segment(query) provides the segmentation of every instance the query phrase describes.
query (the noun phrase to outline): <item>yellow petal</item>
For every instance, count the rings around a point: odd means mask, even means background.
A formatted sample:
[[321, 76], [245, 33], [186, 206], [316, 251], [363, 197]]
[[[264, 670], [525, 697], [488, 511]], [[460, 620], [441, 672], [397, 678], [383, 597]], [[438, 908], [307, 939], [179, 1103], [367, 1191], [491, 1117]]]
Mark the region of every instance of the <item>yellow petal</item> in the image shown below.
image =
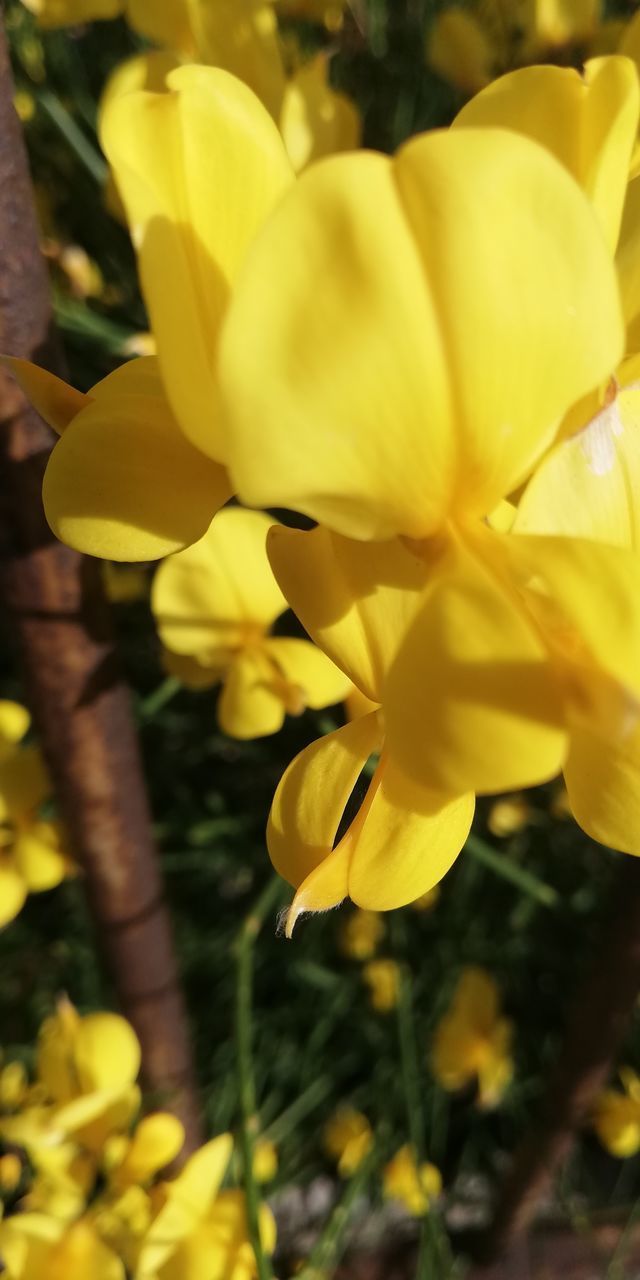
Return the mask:
[[522, 68], [495, 81], [463, 108], [453, 126], [508, 127], [537, 141], [554, 155], [572, 174], [592, 201], [611, 251], [616, 249], [629, 173], [629, 166], [637, 132], [640, 113], [640, 89], [634, 64], [627, 58], [613, 56], [589, 60], [581, 73], [571, 68], [541, 66]]
[[383, 697], [390, 752], [409, 776], [451, 795], [472, 791], [489, 792], [509, 790], [552, 778], [561, 768], [567, 745], [561, 692], [546, 650], [524, 608], [488, 566], [462, 546], [451, 546], [442, 570], [431, 587], [392, 668]]
[[37, 1079], [44, 1087], [49, 1098], [58, 1103], [65, 1103], [74, 1097], [77, 1091], [77, 1082], [73, 1065], [73, 1051], [80, 1021], [77, 1011], [66, 997], [62, 997], [58, 1002], [56, 1013], [44, 1021], [39, 1030], [37, 1053]]
[[0, 763], [0, 821], [11, 821], [20, 824], [29, 819], [37, 808], [51, 795], [52, 786], [40, 749], [34, 745], [29, 745], [13, 752]]
[[170, 93], [127, 94], [109, 103], [102, 119], [103, 146], [112, 165], [138, 251], [140, 273], [168, 396], [179, 422], [192, 442], [217, 461], [224, 461], [225, 451], [219, 414], [216, 357], [219, 330], [233, 281], [254, 234], [291, 179], [291, 168], [275, 124], [248, 88], [225, 72], [206, 67], [181, 67], [169, 76]]
[[15, 745], [19, 743], [26, 734], [31, 724], [31, 717], [29, 711], [21, 704], [10, 700], [2, 699], [0, 703], [0, 762], [13, 752]]
[[528, 0], [524, 7], [524, 17], [528, 27], [535, 36], [537, 45], [560, 46], [573, 41], [587, 40], [595, 31], [600, 18], [601, 8], [601, 0]]
[[367, 797], [366, 817], [353, 842], [349, 863], [348, 890], [350, 898], [361, 907], [370, 910], [387, 910], [406, 905], [430, 890], [446, 874], [466, 841], [474, 814], [474, 796], [468, 795], [453, 799], [413, 783], [387, 758], [383, 756]]
[[189, 0], [124, 0], [127, 20], [136, 31], [158, 44], [192, 57], [196, 52], [196, 44], [192, 26], [191, 15], [192, 6]]
[[345, 95], [333, 89], [328, 81], [328, 63], [326, 54], [319, 53], [295, 73], [287, 84], [280, 116], [280, 130], [294, 169], [299, 172], [310, 163], [324, 156], [344, 151], [355, 150], [359, 146], [362, 126], [358, 109]]
[[379, 702], [384, 677], [420, 604], [422, 591], [432, 568], [425, 559], [397, 540], [372, 546], [344, 538], [321, 527], [309, 532], [301, 532], [276, 525], [269, 532], [267, 547], [273, 570], [289, 603], [312, 638], [372, 701]]
[[24, 0], [27, 8], [37, 16], [39, 25], [45, 28], [52, 28], [83, 23], [95, 20], [113, 19], [121, 13], [124, 0]]
[[152, 608], [162, 642], [174, 653], [198, 657], [222, 667], [243, 644], [260, 636], [288, 606], [270, 567], [266, 549], [267, 534], [274, 521], [265, 514], [232, 507], [218, 513], [203, 537], [185, 550], [164, 561], [155, 575], [152, 591]]
[[636, 176], [628, 184], [616, 260], [619, 279], [622, 304], [627, 327], [627, 349], [631, 352], [640, 351], [640, 176]]
[[26, 360], [12, 357], [3, 357], [2, 362], [9, 367], [28, 399], [39, 414], [57, 433], [61, 434], [75, 416], [91, 402], [91, 397], [76, 390], [55, 375]]
[[635, 497], [640, 491], [640, 391], [622, 389], [581, 431], [558, 444], [537, 468], [520, 501], [513, 529], [519, 533], [564, 535], [591, 539], [620, 547], [640, 549], [640, 515]]
[[242, 740], [248, 740], [276, 733], [282, 727], [287, 709], [283, 682], [263, 649], [245, 649], [233, 658], [227, 671], [218, 704], [218, 718], [221, 729], [230, 736]]
[[[107, 80], [100, 99], [100, 112], [104, 114], [109, 103], [118, 97], [131, 92], [146, 90], [156, 93], [168, 91], [167, 79], [170, 73], [180, 65], [180, 61], [174, 53], [163, 51], [146, 51], [117, 65]], [[176, 0], [171, 0], [172, 7]]]
[[304, 639], [278, 638], [269, 638], [265, 643], [265, 649], [285, 678], [299, 693], [301, 711], [305, 707], [320, 709], [342, 701], [351, 689], [351, 681], [317, 646]]
[[[313, 743], [299, 754], [287, 768], [275, 793], [267, 829], [267, 846], [275, 869], [291, 884], [298, 887], [329, 858], [346, 805], [367, 760], [381, 746], [381, 731], [376, 713], [351, 723]], [[337, 902], [346, 896], [347, 889], [345, 875], [344, 890]]]
[[0, 854], [0, 928], [4, 927], [18, 915], [22, 908], [27, 896], [27, 887], [24, 877], [18, 869], [11, 856]]
[[43, 494], [47, 518], [54, 532], [62, 541], [80, 551], [108, 559], [126, 561], [156, 559], [200, 538], [216, 510], [231, 495], [227, 473], [191, 445], [179, 428], [166, 400], [153, 356], [132, 361], [93, 388], [91, 403], [75, 417], [52, 453], [45, 476]]
[[620, 307], [612, 265], [590, 207], [571, 177], [541, 148], [518, 134], [495, 130], [463, 129], [425, 135], [406, 144], [394, 162], [372, 152], [331, 158], [307, 171], [279, 206], [257, 240], [235, 292], [221, 346], [221, 375], [229, 427], [230, 466], [239, 494], [251, 505], [293, 507], [347, 536], [382, 539], [399, 533], [418, 538], [429, 536], [452, 514], [484, 514], [521, 481], [551, 440], [564, 413], [576, 399], [608, 376], [623, 350]]
[[28, 826], [18, 834], [13, 847], [13, 853], [16, 864], [30, 892], [41, 892], [56, 886], [69, 874], [70, 866], [68, 857], [64, 850], [61, 830], [55, 823], [40, 821]]
[[564, 767], [564, 773], [571, 810], [577, 822], [589, 836], [604, 845], [630, 854], [640, 854], [640, 728], [636, 727], [632, 733], [615, 743], [583, 725], [576, 725], [573, 729], [568, 757]]
[[180, 1121], [172, 1114], [159, 1112], [144, 1117], [137, 1126], [123, 1162], [116, 1171], [115, 1180], [119, 1187], [134, 1184], [144, 1184], [171, 1162], [179, 1154], [184, 1142], [184, 1130]]
[[135, 1081], [140, 1068], [141, 1052], [138, 1040], [131, 1026], [123, 1017], [109, 1013], [89, 1014], [81, 1019], [76, 1032], [74, 1047], [74, 1060], [80, 1086], [83, 1091], [106, 1089], [111, 1090], [124, 1089]]
[[277, 121], [285, 87], [285, 74], [273, 5], [262, 0], [215, 0], [214, 5], [208, 0], [192, 0], [192, 12], [201, 60], [224, 69], [249, 86]]
[[162, 1186], [167, 1199], [155, 1217], [144, 1241], [139, 1258], [139, 1277], [154, 1277], [180, 1243], [193, 1234], [214, 1204], [231, 1157], [233, 1142], [231, 1134], [223, 1134], [204, 1145], [188, 1160], [178, 1177]]
[[473, 13], [456, 5], [452, 5], [437, 16], [429, 35], [426, 49], [427, 61], [431, 68], [443, 79], [465, 94], [475, 93], [489, 83], [494, 72], [497, 51], [493, 49], [485, 30]]

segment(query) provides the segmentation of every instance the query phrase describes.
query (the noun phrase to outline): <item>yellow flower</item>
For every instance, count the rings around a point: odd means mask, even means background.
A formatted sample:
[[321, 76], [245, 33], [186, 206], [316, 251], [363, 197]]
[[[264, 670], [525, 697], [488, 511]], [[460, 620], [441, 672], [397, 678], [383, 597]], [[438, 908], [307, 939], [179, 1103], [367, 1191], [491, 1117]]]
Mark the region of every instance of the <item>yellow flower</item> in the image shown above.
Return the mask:
[[103, 581], [108, 599], [115, 604], [126, 604], [146, 600], [149, 594], [149, 577], [145, 571], [113, 564], [105, 563], [103, 569]]
[[365, 1115], [353, 1108], [343, 1105], [334, 1114], [326, 1124], [323, 1134], [323, 1144], [326, 1152], [336, 1162], [338, 1171], [341, 1177], [347, 1178], [352, 1176], [372, 1149], [374, 1141], [373, 1131]]
[[619, 1072], [624, 1092], [612, 1089], [604, 1090], [595, 1101], [593, 1113], [593, 1126], [602, 1144], [611, 1154], [620, 1158], [627, 1158], [636, 1154], [640, 1148], [640, 1079], [630, 1068], [626, 1067]]
[[414, 1151], [409, 1145], [404, 1145], [383, 1169], [383, 1190], [386, 1198], [400, 1201], [411, 1215], [418, 1217], [427, 1213], [433, 1201], [440, 1195], [442, 1188], [442, 1181], [440, 1173], [436, 1166], [430, 1163], [417, 1164]]
[[340, 931], [340, 944], [342, 952], [351, 959], [362, 961], [370, 959], [374, 954], [385, 932], [385, 925], [379, 913], [370, 911], [364, 911], [358, 909], [350, 914], [342, 923]]
[[132, 1186], [145, 1186], [180, 1154], [184, 1141], [184, 1130], [180, 1121], [171, 1113], [155, 1112], [141, 1119], [130, 1138], [120, 1135], [112, 1137], [105, 1146], [104, 1157], [110, 1187], [120, 1193]]
[[499, 992], [494, 980], [482, 969], [468, 968], [463, 973], [458, 983], [449, 1009], [440, 1020], [435, 1030], [431, 1058], [433, 1074], [443, 1088], [449, 1091], [457, 1091], [475, 1079], [478, 1086], [478, 1105], [487, 1109], [498, 1104], [513, 1076], [513, 1060], [511, 1054], [512, 1024], [500, 1015]]
[[219, 513], [202, 539], [192, 546], [164, 561], [158, 570], [152, 588], [152, 606], [162, 642], [168, 652], [197, 662], [199, 667], [224, 682], [217, 712], [222, 729], [232, 737], [247, 739], [274, 733], [281, 727], [286, 713], [298, 715], [307, 707], [321, 708], [344, 699], [350, 687], [348, 679], [315, 645], [304, 639], [271, 636], [270, 629], [287, 605], [270, 568], [266, 552], [266, 535], [274, 521], [262, 513], [231, 508]]
[[7, 1218], [0, 1225], [0, 1250], [6, 1269], [7, 1280], [88, 1280], [125, 1280], [125, 1265], [100, 1239], [89, 1219], [69, 1224], [44, 1214], [22, 1213]]
[[278, 1155], [276, 1146], [268, 1139], [260, 1137], [255, 1144], [254, 1150], [253, 1171], [255, 1180], [261, 1184], [270, 1182], [275, 1178], [278, 1168]]
[[34, 746], [22, 746], [21, 741], [30, 726], [30, 715], [20, 704], [0, 700], [0, 926], [5, 925], [16, 917], [30, 892], [41, 892], [56, 886], [74, 870], [64, 850], [62, 832], [59, 824], [41, 819], [38, 813], [44, 802], [51, 798], [51, 786], [40, 751]]
[[385, 1013], [390, 1011], [396, 1006], [399, 994], [401, 974], [398, 964], [391, 959], [382, 958], [377, 960], [372, 960], [364, 965], [362, 971], [362, 978], [369, 990], [369, 995], [371, 1006], [376, 1012]]
[[[152, 1276], [156, 1280], [189, 1280], [206, 1274], [207, 1280], [249, 1280], [255, 1273], [255, 1259], [248, 1238], [244, 1197], [239, 1191], [219, 1191], [231, 1154], [232, 1142], [230, 1135], [222, 1135], [203, 1146], [192, 1156], [176, 1179], [161, 1186], [155, 1196], [157, 1210], [140, 1249], [136, 1275], [141, 1279]], [[260, 1227], [263, 1246], [270, 1254], [275, 1246], [275, 1222], [265, 1205], [260, 1209]]]
[[506, 838], [524, 829], [529, 823], [532, 811], [530, 806], [522, 796], [515, 795], [495, 801], [492, 805], [487, 818], [487, 825], [491, 834], [499, 838]]
[[104, 281], [100, 269], [80, 245], [70, 244], [61, 248], [57, 258], [57, 262], [65, 276], [73, 296], [80, 298], [99, 297], [104, 293]]
[[0, 1196], [12, 1195], [18, 1187], [22, 1179], [23, 1171], [23, 1165], [19, 1156], [15, 1153], [10, 1152], [0, 1156]]
[[[571, 759], [575, 743], [587, 729], [617, 747], [637, 722], [640, 690], [640, 561], [630, 550], [573, 536], [532, 536], [516, 524], [509, 534], [491, 528], [486, 518], [533, 473], [572, 407], [607, 382], [623, 353], [623, 326], [614, 265], [588, 199], [553, 156], [514, 130], [462, 126], [411, 140], [393, 160], [370, 153], [331, 159], [311, 170], [286, 194], [256, 243], [229, 310], [221, 344], [220, 371], [227, 416], [230, 467], [238, 493], [247, 504], [297, 509], [321, 524], [309, 534], [277, 528], [270, 537], [270, 557], [281, 588], [308, 632], [368, 697], [381, 704], [385, 722], [366, 716], [313, 745], [289, 767], [275, 797], [268, 837], [272, 862], [297, 889], [289, 926], [301, 910], [324, 910], [350, 895], [362, 908], [385, 909], [411, 901], [440, 880], [466, 839], [475, 792], [510, 791], [551, 779]], [[611, 245], [622, 210], [640, 98], [634, 68], [614, 58], [593, 72], [591, 101], [599, 126], [589, 157], [594, 204]], [[347, 801], [369, 755], [383, 751], [360, 811], [336, 848], [335, 838]], [[580, 776], [603, 804], [603, 790], [587, 764]], [[638, 826], [625, 819], [627, 844], [636, 839]]]
[[422, 895], [410, 904], [413, 910], [420, 912], [429, 912], [434, 909], [438, 902], [440, 897], [440, 887], [437, 885], [426, 893]]

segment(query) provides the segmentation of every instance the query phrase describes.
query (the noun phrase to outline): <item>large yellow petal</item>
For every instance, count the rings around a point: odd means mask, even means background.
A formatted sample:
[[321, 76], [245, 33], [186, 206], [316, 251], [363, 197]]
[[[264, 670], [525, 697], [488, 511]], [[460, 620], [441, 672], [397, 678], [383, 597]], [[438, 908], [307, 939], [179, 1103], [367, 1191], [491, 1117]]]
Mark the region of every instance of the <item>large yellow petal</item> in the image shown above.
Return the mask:
[[425, 135], [405, 145], [394, 162], [372, 152], [331, 158], [305, 172], [258, 237], [234, 295], [221, 346], [221, 373], [229, 427], [230, 466], [239, 494], [251, 505], [297, 508], [346, 536], [381, 539], [399, 534], [426, 538], [451, 514], [484, 514], [521, 481], [551, 440], [564, 413], [577, 398], [608, 376], [623, 350], [620, 305], [612, 265], [589, 203], [555, 159], [521, 135], [495, 130], [463, 129]]
[[[267, 846], [274, 866], [281, 876], [297, 888], [330, 858], [337, 832], [350, 796], [369, 756], [380, 748], [382, 737], [378, 716], [374, 713], [349, 724], [313, 743], [299, 754], [287, 768], [276, 790], [267, 828]], [[330, 906], [343, 899], [347, 892], [345, 879], [343, 892]], [[300, 909], [316, 909], [312, 903]]]
[[185, 550], [164, 561], [155, 575], [152, 590], [152, 607], [162, 642], [174, 653], [201, 657], [214, 664], [224, 665], [243, 644], [260, 636], [288, 606], [270, 566], [266, 548], [267, 534], [274, 521], [265, 514], [232, 507], [218, 513], [203, 537]]
[[300, 710], [306, 707], [320, 709], [345, 700], [352, 687], [350, 679], [314, 644], [305, 639], [278, 637], [266, 639], [264, 648], [293, 691], [293, 698], [298, 693]]
[[292, 608], [315, 641], [372, 701], [379, 702], [384, 677], [421, 602], [421, 594], [431, 572], [430, 562], [398, 540], [372, 545], [344, 538], [320, 526], [310, 532], [295, 531], [278, 525], [270, 530], [267, 543], [270, 560], [277, 578]]
[[260, 0], [192, 0], [192, 12], [201, 60], [223, 68], [237, 77], [254, 92], [274, 118], [278, 120], [286, 81], [273, 4]]
[[11, 856], [0, 853], [0, 928], [4, 927], [18, 915], [22, 908], [26, 899], [28, 890], [24, 877], [19, 870]]
[[[243, 741], [274, 734], [282, 727], [287, 709], [287, 685], [270, 661], [267, 653], [260, 646], [243, 650], [233, 658], [227, 671], [218, 703], [218, 718], [221, 729], [230, 736]], [[303, 707], [298, 704], [294, 710], [301, 711]]]
[[500, 577], [500, 570], [483, 561], [474, 549], [451, 544], [446, 570], [437, 577], [392, 666], [383, 697], [390, 753], [411, 778], [449, 794], [502, 791], [538, 783], [553, 777], [560, 769], [566, 753], [567, 743], [561, 685], [550, 663], [548, 652], [523, 604]]
[[285, 91], [279, 122], [282, 136], [294, 169], [299, 172], [310, 163], [322, 157], [343, 151], [355, 150], [360, 144], [362, 125], [357, 107], [343, 94], [333, 89], [328, 81], [328, 63], [326, 54], [320, 53], [310, 60], [291, 77]]
[[636, 68], [628, 58], [612, 56], [592, 60], [586, 63], [582, 74], [571, 68], [540, 66], [523, 68], [497, 79], [464, 107], [454, 122], [454, 127], [484, 126], [514, 129], [540, 143], [560, 161], [578, 181], [594, 205], [610, 248], [614, 252], [618, 238], [629, 173], [629, 168], [640, 116], [640, 90]]
[[219, 328], [235, 275], [254, 234], [292, 178], [291, 167], [275, 124], [248, 88], [223, 70], [187, 65], [168, 76], [169, 93], [127, 94], [109, 103], [102, 119], [102, 142], [114, 170], [138, 252], [142, 285], [157, 343], [164, 382], [176, 416], [192, 442], [217, 461], [226, 460], [219, 413], [216, 362]]
[[640, 511], [637, 504], [640, 491], [640, 390], [623, 388], [580, 432], [558, 444], [537, 468], [519, 503], [513, 529], [520, 533], [562, 535], [589, 538], [615, 546], [640, 549]]
[[26, 360], [13, 357], [3, 357], [3, 363], [8, 366], [33, 406], [40, 416], [60, 435], [72, 419], [91, 402], [91, 397], [76, 390], [57, 376]]
[[131, 1026], [122, 1016], [109, 1013], [96, 1013], [82, 1018], [77, 1028], [73, 1052], [75, 1065], [81, 1090], [85, 1092], [96, 1090], [124, 1090], [135, 1081], [140, 1068], [141, 1054], [139, 1042]]
[[349, 896], [361, 908], [372, 910], [390, 910], [414, 901], [440, 881], [449, 869], [466, 841], [473, 817], [475, 800], [472, 794], [453, 799], [433, 790], [419, 786], [404, 775], [389, 758], [383, 755], [371, 785], [372, 796], [368, 796], [366, 816], [353, 841], [350, 856], [348, 883]]
[[149, 357], [130, 362], [92, 389], [92, 400], [71, 422], [51, 455], [45, 476], [43, 492], [46, 515], [53, 530], [62, 541], [80, 551], [108, 559], [125, 561], [154, 559], [177, 550], [201, 537], [219, 506], [231, 495], [227, 472], [196, 449], [182, 433], [172, 413], [162, 387], [155, 358]]

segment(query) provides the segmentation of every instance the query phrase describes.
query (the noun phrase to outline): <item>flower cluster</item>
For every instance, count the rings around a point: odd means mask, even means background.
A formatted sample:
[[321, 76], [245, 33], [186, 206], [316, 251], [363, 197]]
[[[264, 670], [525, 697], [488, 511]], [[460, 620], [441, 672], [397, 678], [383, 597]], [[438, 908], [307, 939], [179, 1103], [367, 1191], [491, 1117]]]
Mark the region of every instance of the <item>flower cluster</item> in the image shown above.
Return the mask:
[[[274, 797], [266, 838], [274, 867], [296, 888], [286, 932], [303, 912], [325, 911], [349, 897], [367, 912], [396, 908], [430, 893], [465, 846], [477, 796], [517, 792], [563, 775], [572, 814], [590, 837], [624, 852], [637, 853], [640, 822], [640, 559], [638, 555], [640, 304], [639, 78], [634, 58], [620, 54], [590, 58], [582, 72], [559, 66], [522, 67], [489, 84], [461, 110], [450, 129], [413, 137], [393, 158], [366, 150], [330, 156], [299, 171], [264, 88], [223, 58], [186, 62], [186, 45], [163, 39], [180, 53], [181, 64], [109, 90], [102, 111], [101, 135], [133, 240], [157, 355], [133, 360], [83, 395], [23, 361], [12, 365], [35, 404], [61, 435], [48, 465], [43, 496], [52, 529], [71, 546], [115, 561], [174, 557], [158, 570], [153, 603], [170, 662], [204, 682], [222, 678], [221, 721], [237, 737], [274, 731], [287, 710], [326, 705], [354, 687], [362, 700], [347, 723], [306, 748], [287, 768]], [[324, 656], [269, 629], [286, 601]], [[254, 570], [265, 548], [276, 583]], [[219, 509], [233, 497], [256, 512]], [[214, 26], [226, 6], [206, 5]], [[294, 513], [277, 523], [260, 512]], [[187, 5], [190, 24], [206, 7]], [[253, 16], [275, 10], [255, 2]]]
[[[255, 1274], [255, 1258], [248, 1240], [243, 1193], [221, 1188], [233, 1149], [228, 1133], [215, 1138], [190, 1156], [178, 1174], [169, 1178], [163, 1171], [179, 1157], [185, 1139], [182, 1124], [173, 1114], [158, 1111], [140, 1115], [141, 1093], [136, 1082], [140, 1065], [140, 1046], [129, 1024], [116, 1014], [96, 1013], [81, 1017], [67, 999], [60, 1000], [56, 1013], [41, 1026], [36, 1055], [35, 1077], [31, 1084], [21, 1063], [7, 1062], [0, 1074], [0, 1192], [5, 1206], [0, 1229], [0, 1248], [7, 1280], [51, 1280], [64, 1276], [66, 1280], [125, 1280], [125, 1275], [140, 1280], [250, 1280]], [[260, 1224], [265, 1250], [272, 1251], [276, 1239], [272, 1215], [262, 1207]]]

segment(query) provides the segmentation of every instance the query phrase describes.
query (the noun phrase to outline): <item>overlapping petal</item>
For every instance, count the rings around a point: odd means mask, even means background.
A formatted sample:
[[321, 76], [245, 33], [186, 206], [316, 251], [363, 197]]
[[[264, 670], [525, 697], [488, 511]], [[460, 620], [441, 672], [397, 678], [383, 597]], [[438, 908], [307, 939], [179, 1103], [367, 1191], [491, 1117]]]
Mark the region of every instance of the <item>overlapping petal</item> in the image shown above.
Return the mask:
[[214, 66], [222, 67], [245, 83], [260, 99], [274, 119], [278, 120], [284, 94], [286, 79], [273, 5], [263, 0], [191, 0], [192, 20], [201, 59]]
[[564, 775], [572, 811], [577, 822], [588, 835], [605, 845], [625, 853], [640, 854], [640, 728], [636, 726], [613, 742], [607, 736], [597, 733], [584, 724], [576, 724], [573, 728], [569, 753], [564, 768]]
[[248, 740], [277, 733], [282, 726], [287, 709], [284, 685], [263, 647], [245, 648], [232, 660], [225, 677], [218, 704], [218, 719], [222, 730], [230, 736], [242, 740]]
[[594, 59], [586, 63], [582, 74], [571, 68], [537, 66], [519, 69], [496, 80], [465, 105], [454, 122], [454, 128], [475, 126], [511, 128], [540, 143], [569, 170], [588, 195], [598, 215], [611, 251], [617, 244], [629, 175], [629, 169], [640, 117], [640, 89], [636, 68], [629, 58], [612, 56]]
[[551, 440], [562, 415], [576, 399], [607, 377], [622, 352], [621, 314], [613, 269], [591, 209], [571, 178], [538, 146], [512, 132], [463, 129], [423, 136], [405, 145], [394, 162], [373, 153], [333, 158], [307, 172], [283, 201], [254, 246], [234, 296], [221, 347], [221, 372], [230, 436], [230, 466], [240, 494], [250, 505], [282, 505], [298, 509], [347, 536], [382, 539], [397, 534], [426, 538], [450, 515], [485, 514], [522, 479]]
[[304, 639], [285, 637], [273, 637], [265, 641], [265, 651], [273, 659], [277, 668], [293, 691], [293, 698], [298, 693], [300, 710], [305, 708], [322, 709], [346, 698], [352, 687], [350, 679], [315, 645]]
[[63, 431], [80, 411], [91, 403], [92, 398], [76, 390], [59, 377], [26, 360], [13, 357], [4, 357], [3, 362], [8, 366], [33, 406], [43, 419], [60, 435]]
[[398, 540], [372, 546], [339, 536], [320, 526], [310, 532], [295, 531], [276, 524], [270, 530], [267, 543], [270, 562], [284, 594], [306, 629], [316, 642], [366, 695], [378, 703], [385, 674], [420, 603], [422, 591], [432, 570], [430, 561]]
[[190, 440], [216, 461], [225, 461], [225, 447], [219, 413], [216, 362], [219, 329], [235, 274], [258, 227], [291, 180], [291, 167], [275, 124], [251, 91], [227, 72], [207, 67], [189, 66], [178, 69], [168, 77], [169, 93], [128, 93], [109, 103], [102, 119], [102, 139], [127, 211], [138, 256], [142, 284], [157, 344], [164, 383], [176, 416]]
[[227, 471], [197, 450], [182, 433], [166, 400], [155, 357], [144, 357], [123, 366], [93, 388], [89, 403], [69, 422], [50, 459], [45, 476], [43, 494], [47, 519], [59, 539], [80, 551], [114, 560], [141, 560], [158, 558], [193, 542], [203, 534], [216, 510], [231, 495]]
[[245, 643], [261, 635], [287, 607], [287, 602], [271, 571], [266, 550], [267, 534], [274, 521], [263, 513], [231, 507], [219, 513], [206, 532], [197, 542], [164, 562], [155, 575], [152, 591], [152, 606], [162, 641], [174, 653], [195, 656], [202, 655], [213, 664], [222, 664]]
[[361, 122], [358, 110], [348, 97], [332, 88], [328, 80], [328, 63], [326, 55], [321, 53], [304, 64], [290, 79], [285, 90], [279, 119], [281, 133], [294, 169], [299, 172], [311, 162], [328, 155], [356, 149], [361, 141]]

